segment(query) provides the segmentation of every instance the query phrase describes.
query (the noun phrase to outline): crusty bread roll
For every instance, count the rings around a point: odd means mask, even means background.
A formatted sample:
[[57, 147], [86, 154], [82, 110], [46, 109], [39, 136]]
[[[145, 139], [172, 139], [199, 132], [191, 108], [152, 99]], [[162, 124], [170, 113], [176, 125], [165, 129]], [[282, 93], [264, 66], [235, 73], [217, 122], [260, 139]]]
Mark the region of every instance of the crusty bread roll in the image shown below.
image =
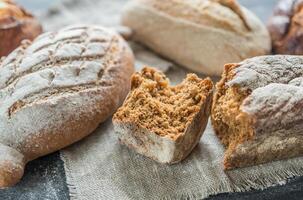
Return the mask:
[[302, 35], [303, 27], [303, 0], [280, 0], [274, 9], [274, 12], [268, 23], [268, 28], [271, 35], [274, 53], [280, 54], [301, 55], [303, 54], [303, 33]]
[[197, 72], [201, 72], [210, 75], [220, 75], [223, 70], [224, 63], [239, 62], [246, 58], [269, 53], [271, 48], [270, 38], [266, 28], [255, 15], [232, 0], [164, 0], [132, 0], [126, 7], [122, 19], [122, 24], [131, 28], [134, 32], [134, 39], [146, 45], [161, 55], [174, 61], [179, 64]]
[[0, 57], [9, 55], [8, 54], [12, 51], [19, 46], [21, 41], [25, 39], [32, 40], [42, 32], [42, 28], [38, 21], [31, 14], [26, 11], [21, 7], [15, 4], [9, 0], [0, 0]]
[[176, 86], [169, 86], [169, 81], [163, 73], [152, 68], [146, 67], [139, 73], [134, 74], [132, 78], [131, 85], [132, 89], [122, 107], [118, 109], [113, 118], [114, 129], [118, 133], [120, 142], [140, 153], [161, 163], [176, 163], [187, 157], [192, 150], [198, 143], [203, 133], [208, 121], [212, 99], [213, 85], [211, 79], [206, 79], [202, 80], [193, 74], [189, 74], [183, 82]]
[[280, 56], [264, 56], [248, 59], [238, 64], [229, 64], [225, 66], [225, 70], [220, 81], [216, 86], [212, 110], [212, 123], [218, 136], [221, 141], [227, 148], [224, 159], [224, 165], [225, 169], [230, 169], [254, 165], [280, 159], [284, 159], [299, 156], [303, 156], [303, 105], [303, 57], [297, 56]]
[[45, 33], [37, 38], [32, 44], [26, 43], [14, 51], [6, 58], [1, 60], [0, 67], [0, 187], [5, 187], [13, 185], [20, 180], [23, 174], [24, 166], [27, 162], [36, 158], [58, 150], [79, 140], [91, 133], [99, 124], [108, 118], [123, 101], [130, 88], [130, 77], [134, 70], [133, 65], [134, 60], [132, 52], [123, 39], [116, 33], [108, 29], [100, 27], [83, 25], [65, 28], [56, 32]]

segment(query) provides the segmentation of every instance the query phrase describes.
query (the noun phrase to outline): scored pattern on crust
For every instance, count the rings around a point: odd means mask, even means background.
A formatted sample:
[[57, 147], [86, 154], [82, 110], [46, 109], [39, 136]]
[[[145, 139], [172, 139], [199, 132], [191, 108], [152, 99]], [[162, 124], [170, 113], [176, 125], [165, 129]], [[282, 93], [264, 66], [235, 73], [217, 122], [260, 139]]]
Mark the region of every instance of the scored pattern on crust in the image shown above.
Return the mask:
[[246, 16], [241, 7], [236, 1], [232, 0], [189, 0], [185, 1], [181, 0], [168, 0], [164, 1], [160, 0], [142, 0], [146, 5], [150, 5], [156, 9], [162, 12], [177, 18], [179, 18], [194, 22], [194, 23], [208, 26], [220, 29], [228, 30], [234, 32], [244, 32], [249, 31], [252, 29], [246, 20]]
[[106, 29], [99, 27], [73, 26], [54, 33], [46, 33], [40, 36], [31, 44], [29, 42], [25, 43], [6, 58], [3, 61], [0, 65], [0, 112], [10, 115], [22, 107], [31, 103], [48, 98], [69, 93], [77, 92], [101, 86], [109, 86], [111, 82], [104, 77], [108, 71], [107, 66], [115, 66], [119, 62], [119, 57], [115, 55], [119, 45], [119, 40], [117, 36]]
[[241, 108], [244, 112], [251, 114], [256, 120], [255, 125], [258, 132], [268, 132], [288, 128], [295, 124], [302, 124], [303, 120], [303, 56], [287, 56], [278, 55], [274, 56], [262, 56], [246, 60], [240, 63], [238, 67], [234, 69], [234, 76], [232, 80], [227, 83], [227, 85], [237, 87], [244, 90], [250, 90], [251, 94], [243, 101]]

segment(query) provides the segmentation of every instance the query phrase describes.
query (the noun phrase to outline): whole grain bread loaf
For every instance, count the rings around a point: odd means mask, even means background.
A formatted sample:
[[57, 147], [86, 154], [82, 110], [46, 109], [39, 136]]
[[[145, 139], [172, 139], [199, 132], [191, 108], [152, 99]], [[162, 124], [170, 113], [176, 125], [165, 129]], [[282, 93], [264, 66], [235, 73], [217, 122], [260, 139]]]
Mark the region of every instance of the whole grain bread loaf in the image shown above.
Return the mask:
[[157, 0], [131, 0], [126, 7], [122, 17], [122, 24], [131, 28], [134, 33], [133, 39], [146, 45], [161, 55], [173, 61], [194, 71], [204, 73], [210, 75], [221, 75], [225, 63], [238, 62], [250, 57], [266, 54], [270, 52], [271, 44], [269, 34], [266, 28], [261, 22], [253, 13], [241, 6], [235, 0]]
[[123, 101], [130, 88], [130, 77], [134, 70], [133, 65], [134, 60], [132, 52], [123, 39], [116, 33], [103, 27], [83, 25], [68, 27], [55, 32], [51, 32], [41, 35], [32, 43], [26, 42], [7, 57], [1, 60], [0, 65], [0, 187], [10, 186], [19, 181], [23, 174], [25, 164], [31, 160], [58, 150], [79, 140], [91, 133], [98, 125], [109, 117]]
[[0, 0], [0, 57], [9, 55], [8, 54], [20, 45], [21, 41], [25, 39], [32, 40], [36, 37], [42, 32], [42, 28], [37, 19], [32, 15], [21, 7], [16, 4], [12, 1], [8, 0]]
[[280, 54], [301, 55], [303, 54], [303, 33], [302, 35], [303, 27], [303, 0], [280, 0], [274, 9], [273, 14], [268, 23], [268, 27], [272, 40], [273, 49], [274, 53]]
[[303, 56], [286, 56], [278, 55], [276, 56], [262, 56], [246, 60], [238, 64], [227, 64], [221, 80], [217, 85], [212, 108], [212, 123], [217, 135], [221, 141], [227, 148], [224, 159], [224, 165], [225, 169], [229, 169], [254, 165], [280, 159], [284, 159], [303, 155], [303, 84]]
[[122, 107], [118, 109], [113, 118], [114, 127], [119, 136], [120, 142], [139, 153], [155, 160], [161, 163], [177, 163], [187, 157], [200, 140], [206, 126], [210, 112], [213, 90], [213, 85], [211, 79], [200, 79], [194, 74], [189, 74], [183, 82], [176, 86], [169, 86], [169, 81], [163, 73], [147, 66], [140, 72], [133, 74], [131, 83], [132, 89]]

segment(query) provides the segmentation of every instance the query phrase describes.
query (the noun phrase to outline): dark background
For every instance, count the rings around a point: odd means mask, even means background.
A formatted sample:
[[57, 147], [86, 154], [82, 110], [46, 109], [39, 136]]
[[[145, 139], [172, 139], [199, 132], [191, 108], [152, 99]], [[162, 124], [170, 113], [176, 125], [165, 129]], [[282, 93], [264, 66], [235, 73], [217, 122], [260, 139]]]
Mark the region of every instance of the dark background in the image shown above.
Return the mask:
[[[20, 183], [13, 187], [8, 189], [0, 190], [0, 200], [38, 200], [42, 199], [53, 200], [60, 200], [69, 199], [69, 193], [66, 181], [63, 162], [61, 160], [58, 152], [33, 161], [28, 164], [26, 168], [24, 177]], [[285, 199], [294, 200], [298, 199], [303, 200], [303, 177], [291, 178], [286, 185], [272, 187], [262, 191], [255, 191], [241, 193], [221, 194], [208, 198], [211, 199], [217, 200], [221, 199], [246, 200], [262, 199], [283, 200]], [[266, 22], [271, 14], [272, 8], [277, 1], [278, 0], [239, 0], [240, 3], [253, 11], [265, 22]], [[59, 0], [15, 0], [24, 6], [24, 7], [38, 15], [47, 11], [48, 8], [54, 4], [59, 2]]]

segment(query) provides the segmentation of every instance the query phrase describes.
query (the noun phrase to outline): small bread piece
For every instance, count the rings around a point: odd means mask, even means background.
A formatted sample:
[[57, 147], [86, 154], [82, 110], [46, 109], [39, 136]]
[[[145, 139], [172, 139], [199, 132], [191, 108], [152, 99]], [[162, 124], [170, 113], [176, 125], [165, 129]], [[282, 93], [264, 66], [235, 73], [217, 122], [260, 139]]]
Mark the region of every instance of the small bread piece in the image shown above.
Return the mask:
[[25, 164], [31, 160], [58, 150], [71, 144], [83, 138], [92, 132], [101, 123], [114, 113], [124, 100], [130, 88], [130, 78], [134, 71], [133, 64], [134, 60], [132, 52], [125, 41], [116, 33], [112, 30], [97, 26], [88, 26], [84, 25], [68, 27], [55, 32], [50, 32], [40, 35], [32, 44], [26, 43], [14, 51], [7, 57], [0, 61], [0, 187], [12, 186], [20, 180], [23, 174]]
[[268, 23], [268, 29], [272, 38], [273, 52], [278, 54], [303, 55], [303, 33], [302, 35], [303, 27], [303, 0], [280, 0], [274, 9], [273, 14]]
[[239, 62], [244, 59], [269, 53], [271, 49], [271, 43], [269, 34], [265, 26], [253, 13], [241, 6], [235, 0], [150, 0], [132, 0], [127, 5], [122, 17], [122, 24], [131, 28], [134, 33], [134, 40], [139, 41], [161, 55], [177, 63], [194, 71], [207, 74], [220, 76], [223, 70], [224, 64], [232, 62]]
[[9, 0], [0, 0], [0, 57], [9, 55], [8, 54], [20, 45], [21, 41], [25, 39], [32, 40], [42, 32], [42, 28], [38, 21], [29, 13], [19, 6], [15, 4]]
[[189, 74], [181, 84], [173, 87], [169, 85], [169, 81], [162, 72], [157, 71], [152, 68], [146, 67], [139, 73], [135, 73], [132, 78], [131, 85], [132, 89], [122, 107], [118, 109], [113, 118], [114, 127], [119, 136], [120, 142], [133, 149], [137, 152], [153, 159], [161, 163], [176, 163], [184, 159], [189, 154], [199, 141], [207, 124], [211, 105], [213, 89], [212, 81], [208, 78], [203, 80], [199, 78], [194, 74]]
[[280, 56], [262, 56], [246, 60], [238, 64], [227, 64], [221, 80], [216, 86], [211, 116], [213, 126], [218, 137], [227, 149], [225, 153], [224, 162], [225, 169], [230, 169], [249, 166], [281, 159], [290, 158], [303, 155], [303, 126], [302, 122], [303, 118], [303, 57], [297, 56]]

